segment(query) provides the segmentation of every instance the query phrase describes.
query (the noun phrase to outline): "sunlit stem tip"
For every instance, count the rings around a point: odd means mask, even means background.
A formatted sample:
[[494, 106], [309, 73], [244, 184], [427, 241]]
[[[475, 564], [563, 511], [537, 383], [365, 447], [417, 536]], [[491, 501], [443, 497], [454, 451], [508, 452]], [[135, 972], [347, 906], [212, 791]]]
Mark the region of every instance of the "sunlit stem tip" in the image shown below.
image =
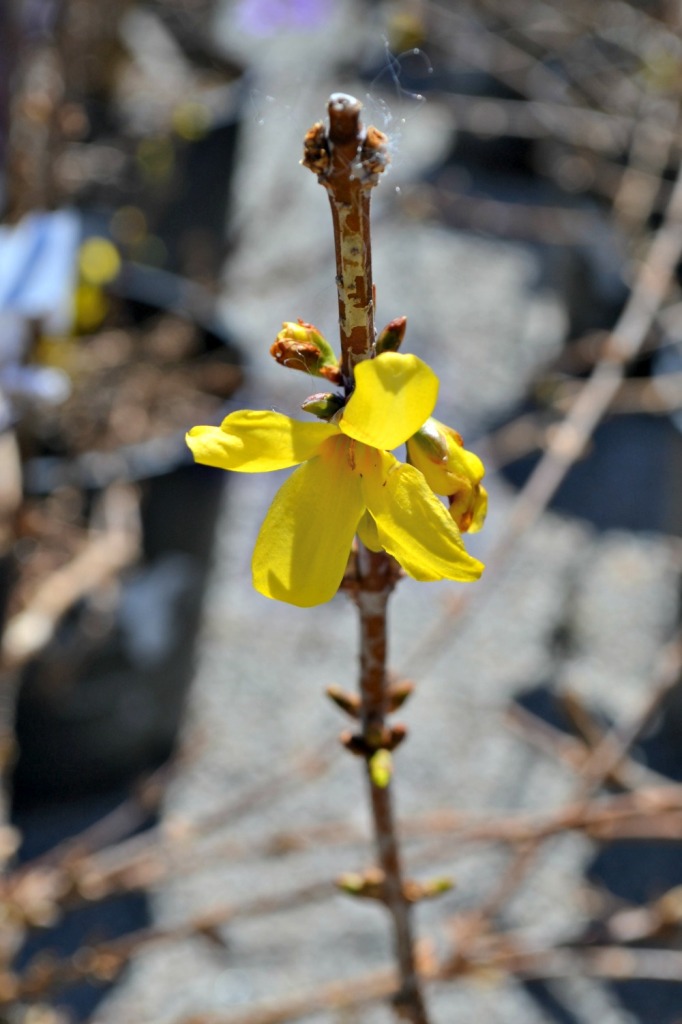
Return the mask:
[[362, 105], [356, 98], [342, 93], [334, 93], [328, 102], [329, 124], [328, 129], [320, 122], [314, 124], [305, 137], [303, 164], [314, 172], [328, 193], [334, 228], [342, 369], [347, 381], [352, 381], [356, 365], [374, 355], [375, 334], [369, 215], [369, 195], [389, 161], [386, 135], [373, 127], [364, 128], [360, 117]]

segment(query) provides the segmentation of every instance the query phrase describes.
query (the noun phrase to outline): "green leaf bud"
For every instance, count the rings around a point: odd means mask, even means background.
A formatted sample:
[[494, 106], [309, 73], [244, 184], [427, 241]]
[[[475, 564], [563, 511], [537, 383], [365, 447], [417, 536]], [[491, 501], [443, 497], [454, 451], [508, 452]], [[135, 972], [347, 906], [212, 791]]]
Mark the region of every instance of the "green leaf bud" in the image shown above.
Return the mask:
[[301, 409], [324, 420], [330, 420], [344, 406], [344, 400], [342, 396], [334, 393], [317, 393], [308, 397], [301, 405]]
[[392, 775], [392, 757], [389, 751], [383, 748], [379, 748], [371, 757], [368, 762], [371, 780], [376, 787], [383, 789], [389, 785]]

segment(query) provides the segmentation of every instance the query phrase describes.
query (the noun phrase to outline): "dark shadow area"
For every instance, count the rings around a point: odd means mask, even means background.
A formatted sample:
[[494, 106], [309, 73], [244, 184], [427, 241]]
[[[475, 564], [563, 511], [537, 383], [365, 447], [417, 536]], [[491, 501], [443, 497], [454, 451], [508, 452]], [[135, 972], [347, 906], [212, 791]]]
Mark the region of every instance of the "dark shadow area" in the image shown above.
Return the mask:
[[[150, 924], [147, 895], [143, 892], [131, 892], [104, 900], [89, 903], [74, 896], [71, 907], [67, 906], [59, 920], [48, 927], [31, 930], [14, 963], [14, 968], [21, 973], [42, 961], [48, 964], [55, 959], [68, 962], [77, 954], [82, 964], [84, 954], [94, 945], [128, 935]], [[23, 839], [17, 866], [49, 854], [53, 848], [95, 825], [125, 801], [129, 794], [124, 788], [111, 792], [69, 801], [56, 801], [25, 806], [21, 800], [15, 801], [12, 823], [21, 830]], [[74, 1022], [86, 1021], [115, 981], [102, 978], [101, 982], [77, 981], [50, 993], [50, 1005], [68, 1015], [68, 1019]], [[156, 818], [149, 814], [138, 822], [131, 835], [153, 826]]]
[[[597, 429], [587, 454], [571, 468], [551, 502], [552, 509], [589, 521], [600, 530], [617, 529], [666, 533], [679, 536], [682, 522], [682, 436], [667, 417], [639, 414], [614, 417], [603, 422]], [[534, 453], [504, 467], [503, 474], [517, 489], [522, 488], [540, 459]]]
[[[654, 902], [670, 889], [682, 885], [682, 859], [679, 841], [620, 840], [601, 846], [586, 872], [586, 881], [598, 891], [607, 895], [607, 904], [613, 909], [642, 907]], [[670, 696], [652, 727], [631, 751], [632, 756], [646, 766], [676, 781], [682, 780], [682, 747], [677, 714], [680, 698], [679, 687]], [[638, 1024], [679, 1024], [682, 1007], [678, 983], [638, 980], [609, 982], [622, 1005]], [[576, 735], [568, 716], [548, 682], [522, 693], [516, 699], [518, 705], [567, 735]], [[575, 1024], [576, 1018], [551, 982], [533, 980], [523, 985], [555, 1024]], [[598, 945], [613, 941], [604, 922], [594, 919], [580, 942]], [[680, 934], [672, 931], [660, 939], [648, 939], [640, 945], [650, 948], [676, 947]], [[606, 786], [607, 791], [619, 792], [616, 786]]]

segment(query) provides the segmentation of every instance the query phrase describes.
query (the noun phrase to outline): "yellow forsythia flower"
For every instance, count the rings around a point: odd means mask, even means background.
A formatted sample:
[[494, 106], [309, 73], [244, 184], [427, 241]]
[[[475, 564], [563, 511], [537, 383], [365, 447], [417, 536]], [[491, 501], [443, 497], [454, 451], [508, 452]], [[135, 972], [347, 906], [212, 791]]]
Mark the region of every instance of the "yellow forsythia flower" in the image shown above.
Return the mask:
[[359, 364], [355, 370], [355, 391], [330, 422], [301, 422], [272, 411], [241, 411], [230, 414], [220, 426], [196, 426], [186, 435], [196, 462], [231, 470], [257, 472], [300, 466], [278, 491], [258, 535], [252, 562], [254, 587], [265, 596], [305, 607], [324, 603], [333, 597], [342, 582], [355, 532], [371, 550], [386, 550], [414, 579], [471, 581], [480, 577], [484, 566], [466, 552], [457, 525], [417, 468], [400, 462], [389, 452], [411, 438], [434, 411], [439, 382], [428, 366], [414, 356], [388, 352]]

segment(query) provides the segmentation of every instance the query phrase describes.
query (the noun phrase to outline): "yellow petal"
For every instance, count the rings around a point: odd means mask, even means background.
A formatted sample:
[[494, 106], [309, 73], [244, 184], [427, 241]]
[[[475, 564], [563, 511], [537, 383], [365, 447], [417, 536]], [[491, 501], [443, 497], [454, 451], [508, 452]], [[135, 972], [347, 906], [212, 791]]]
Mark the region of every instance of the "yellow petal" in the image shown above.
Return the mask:
[[186, 436], [186, 441], [192, 452], [196, 462], [228, 470], [247, 472], [260, 472], [287, 468], [305, 461], [315, 455], [322, 442], [339, 431], [333, 424], [318, 422], [299, 422], [277, 412], [245, 410], [230, 414], [220, 426], [199, 426], [192, 428]]
[[365, 360], [355, 368], [356, 387], [339, 420], [339, 429], [350, 437], [378, 449], [391, 450], [404, 442], [416, 432], [433, 411], [438, 393], [438, 379], [428, 366], [415, 356], [386, 351], [372, 360]]
[[369, 513], [365, 512], [358, 524], [357, 533], [361, 541], [368, 549], [374, 552], [378, 552], [382, 550], [382, 544], [378, 534], [376, 523]]
[[469, 533], [479, 532], [484, 524], [487, 513], [488, 503], [488, 495], [486, 489], [481, 485], [479, 485], [472, 512], [472, 520], [468, 528]]
[[422, 472], [429, 486], [436, 493], [447, 497], [468, 484], [471, 488], [478, 484], [485, 474], [483, 463], [474, 453], [464, 449], [461, 437], [455, 430], [430, 417], [407, 442], [409, 462]]
[[346, 568], [353, 538], [364, 507], [360, 474], [353, 472], [349, 459], [349, 441], [339, 435], [324, 442], [320, 454], [296, 470], [277, 493], [260, 531], [254, 552], [252, 564], [254, 587], [265, 596], [303, 607], [309, 607], [329, 601], [338, 590]]
[[462, 481], [462, 488], [449, 496], [449, 509], [451, 517], [462, 532], [474, 533], [479, 531], [483, 525], [487, 514], [488, 497], [485, 489], [480, 483], [472, 488], [467, 481]]
[[459, 531], [445, 508], [428, 487], [421, 473], [411, 466], [398, 463], [392, 455], [377, 452], [373, 471], [363, 473], [363, 485], [367, 507], [375, 522], [383, 548], [396, 559], [412, 578], [424, 581], [444, 579], [470, 581], [480, 577], [485, 566], [466, 552]]

